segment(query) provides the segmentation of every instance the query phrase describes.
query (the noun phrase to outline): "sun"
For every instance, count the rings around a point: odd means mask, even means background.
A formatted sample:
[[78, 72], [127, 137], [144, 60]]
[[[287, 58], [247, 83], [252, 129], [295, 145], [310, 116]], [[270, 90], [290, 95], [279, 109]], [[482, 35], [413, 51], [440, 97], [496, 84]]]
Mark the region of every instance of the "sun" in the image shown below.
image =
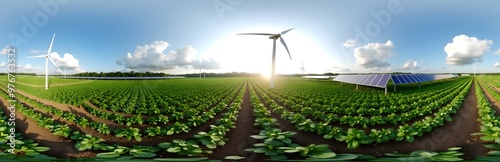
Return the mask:
[[[266, 78], [270, 78], [271, 75], [273, 40], [265, 36], [243, 35], [236, 35], [237, 31], [224, 36], [214, 44], [211, 50], [211, 55], [216, 56], [224, 68], [229, 72], [244, 72], [257, 73]], [[290, 59], [286, 50], [280, 42], [279, 39], [276, 43], [276, 61], [275, 74], [279, 74], [283, 73], [288, 74], [294, 74], [301, 73], [299, 69], [305, 60], [307, 66], [309, 67], [305, 69], [313, 70], [314, 66], [324, 68], [329, 60], [329, 58], [320, 55], [325, 53], [311, 39], [298, 31], [293, 30], [283, 36], [283, 37], [290, 51], [293, 60]], [[319, 60], [315, 60], [315, 58], [320, 58]], [[256, 30], [257, 33], [262, 31]], [[317, 64], [319, 63], [324, 65]]]

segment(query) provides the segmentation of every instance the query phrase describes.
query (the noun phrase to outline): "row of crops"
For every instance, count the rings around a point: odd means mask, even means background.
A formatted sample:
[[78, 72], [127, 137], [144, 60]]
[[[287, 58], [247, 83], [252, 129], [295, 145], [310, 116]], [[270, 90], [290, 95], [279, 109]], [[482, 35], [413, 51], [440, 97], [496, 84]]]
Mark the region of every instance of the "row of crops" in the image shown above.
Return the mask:
[[[203, 82], [199, 80], [175, 81], [94, 81], [91, 86], [87, 83], [62, 87], [57, 93], [51, 93], [33, 88], [22, 91], [37, 96], [49, 95], [60, 98], [49, 99], [58, 102], [66, 99], [65, 95], [73, 94], [73, 91], [89, 92], [78, 97], [73, 102], [86, 112], [76, 113], [60, 109], [18, 94], [20, 102], [15, 105], [21, 113], [55, 135], [75, 141], [75, 148], [80, 151], [91, 150], [97, 152], [97, 158], [153, 158], [162, 155], [170, 156], [175, 155], [202, 157], [207, 156], [230, 140], [227, 135], [236, 124], [247, 85], [250, 93], [250, 101], [255, 119], [254, 124], [258, 128], [252, 137], [258, 142], [245, 151], [264, 155], [272, 159], [279, 160], [300, 156], [309, 160], [317, 160], [327, 158], [331, 160], [373, 160], [374, 157], [356, 154], [336, 154], [331, 149], [336, 146], [320, 144], [299, 145], [291, 139], [297, 133], [285, 130], [279, 124], [291, 125], [300, 131], [317, 134], [328, 140], [345, 142], [349, 149], [355, 149], [363, 145], [402, 141], [413, 142], [415, 138], [422, 136], [452, 120], [451, 116], [457, 112], [474, 82], [472, 78], [453, 79], [417, 89], [386, 95], [379, 91], [371, 89], [355, 91], [351, 85], [340, 85], [335, 83], [297, 82], [284, 82], [274, 89], [267, 89], [267, 82], [254, 78], [247, 79], [239, 78], [226, 78]], [[417, 160], [427, 159], [440, 160], [460, 160], [459, 148], [452, 148], [442, 153], [418, 151], [408, 154], [385, 154], [390, 157], [413, 157]], [[484, 128], [476, 135], [483, 135], [488, 142], [488, 133], [496, 135], [498, 119], [487, 115], [492, 113], [486, 111], [482, 117]], [[195, 132], [191, 130], [204, 126], [204, 131]], [[2, 88], [2, 97], [7, 98], [6, 89]], [[244, 157], [230, 156], [229, 159], [240, 159]], [[125, 139], [132, 143], [121, 145]], [[496, 145], [486, 145], [492, 148], [500, 148]], [[188, 138], [181, 135], [190, 134]], [[483, 87], [487, 84], [481, 82]], [[290, 86], [294, 84], [301, 86]]]

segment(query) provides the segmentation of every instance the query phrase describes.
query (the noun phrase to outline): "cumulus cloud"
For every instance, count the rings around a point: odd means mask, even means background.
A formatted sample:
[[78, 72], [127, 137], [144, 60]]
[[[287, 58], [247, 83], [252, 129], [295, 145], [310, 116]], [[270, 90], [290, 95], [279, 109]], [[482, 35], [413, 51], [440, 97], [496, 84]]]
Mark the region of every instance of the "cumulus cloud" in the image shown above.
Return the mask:
[[497, 63], [494, 63], [494, 67], [500, 67], [500, 63], [499, 62], [495, 62]]
[[6, 66], [5, 62], [3, 62], [0, 64], [0, 68], [2, 68]]
[[128, 53], [126, 57], [121, 60], [116, 60], [115, 63], [119, 65], [124, 65], [126, 69], [136, 70], [143, 71], [160, 71], [169, 70], [173, 69], [177, 67], [189, 68], [190, 67], [194, 68], [199, 67], [205, 65], [204, 69], [213, 69], [220, 68], [220, 63], [212, 59], [206, 60], [199, 59], [195, 59], [196, 49], [189, 45], [178, 49], [169, 51], [165, 53], [169, 45], [166, 41], [156, 41], [150, 44], [142, 46], [137, 46], [133, 53]]
[[64, 73], [64, 71], [72, 73], [84, 72], [80, 69], [79, 60], [75, 58], [72, 54], [68, 53], [64, 53], [63, 57], [61, 57], [57, 52], [53, 52], [49, 55]]
[[454, 36], [452, 43], [448, 43], [444, 48], [444, 50], [447, 54], [446, 63], [453, 65], [465, 65], [472, 64], [475, 62], [482, 62], [481, 58], [485, 53], [489, 52], [489, 49], [493, 42], [492, 40], [486, 40], [488, 39], [480, 40], [475, 37], [469, 37], [465, 35]]
[[7, 54], [9, 49], [11, 49], [11, 46], [7, 46], [3, 48], [0, 52], [0, 54], [3, 54], [1, 55], [6, 54]]
[[385, 60], [387, 59], [393, 55], [393, 51], [395, 47], [392, 41], [388, 40], [385, 44], [377, 43], [370, 43], [364, 46], [355, 48], [354, 51], [354, 55], [356, 59], [356, 64], [359, 66], [366, 68], [370, 68], [385, 67], [390, 66], [390, 63]]
[[410, 69], [414, 68], [412, 69], [416, 69], [418, 68], [417, 65], [417, 61], [413, 60], [408, 60], [404, 63], [403, 68], [404, 69]]
[[355, 40], [351, 39], [349, 39], [345, 42], [344, 42], [343, 46], [347, 48], [352, 48], [356, 46], [356, 44]]
[[499, 49], [495, 52], [493, 52], [493, 54], [498, 55], [500, 55], [500, 49]]
[[21, 67], [26, 71], [32, 71], [33, 69], [32, 65], [31, 64], [27, 64]]

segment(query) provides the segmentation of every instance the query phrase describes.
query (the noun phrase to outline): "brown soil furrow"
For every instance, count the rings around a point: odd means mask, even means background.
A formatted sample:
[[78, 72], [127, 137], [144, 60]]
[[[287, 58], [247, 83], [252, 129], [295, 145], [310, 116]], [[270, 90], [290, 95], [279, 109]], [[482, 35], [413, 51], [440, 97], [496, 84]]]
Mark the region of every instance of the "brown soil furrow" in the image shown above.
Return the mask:
[[236, 155], [240, 156], [245, 157], [245, 161], [263, 161], [265, 157], [261, 154], [257, 154], [252, 152], [248, 152], [244, 151], [244, 149], [252, 147], [254, 143], [256, 143], [255, 139], [249, 137], [254, 134], [258, 134], [258, 129], [253, 125], [255, 120], [255, 116], [253, 116], [250, 100], [250, 93], [248, 83], [246, 83], [245, 93], [239, 114], [236, 123], [236, 127], [229, 132], [227, 136], [229, 140], [227, 141], [225, 145], [221, 147], [214, 150], [213, 154], [208, 157], [211, 159], [217, 159], [221, 160], [225, 158], [223, 157]]

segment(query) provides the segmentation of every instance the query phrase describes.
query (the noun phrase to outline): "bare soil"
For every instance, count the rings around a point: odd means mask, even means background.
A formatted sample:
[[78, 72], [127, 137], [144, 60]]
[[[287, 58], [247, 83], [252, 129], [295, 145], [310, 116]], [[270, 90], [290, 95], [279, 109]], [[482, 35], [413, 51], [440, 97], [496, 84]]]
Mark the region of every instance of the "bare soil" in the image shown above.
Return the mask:
[[227, 136], [229, 140], [227, 141], [225, 145], [216, 149], [208, 158], [213, 159], [223, 160], [227, 156], [238, 156], [245, 157], [244, 161], [264, 161], [265, 156], [251, 152], [245, 152], [244, 149], [252, 147], [256, 140], [250, 137], [251, 135], [259, 133], [257, 127], [253, 125], [255, 120], [255, 116], [253, 115], [253, 111], [251, 107], [249, 86], [247, 82], [245, 92], [242, 105], [236, 123], [236, 127], [229, 132]]

